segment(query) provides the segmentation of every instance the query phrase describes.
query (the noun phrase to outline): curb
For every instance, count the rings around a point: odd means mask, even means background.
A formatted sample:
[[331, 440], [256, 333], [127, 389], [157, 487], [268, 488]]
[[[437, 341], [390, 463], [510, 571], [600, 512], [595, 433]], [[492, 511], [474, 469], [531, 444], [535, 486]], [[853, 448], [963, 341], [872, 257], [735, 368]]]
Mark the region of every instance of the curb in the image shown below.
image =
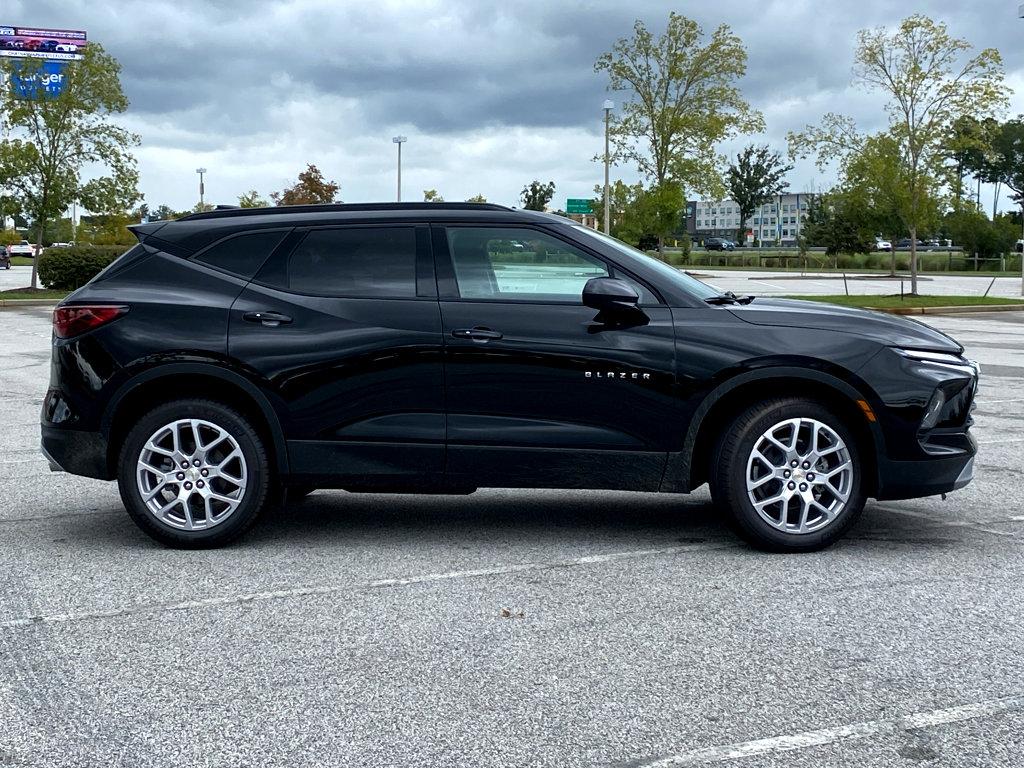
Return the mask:
[[6, 308], [13, 309], [21, 307], [55, 307], [61, 300], [55, 299], [0, 299], [0, 309]]
[[887, 308], [865, 307], [867, 309], [890, 314], [903, 315], [937, 315], [1016, 311], [1024, 311], [1024, 304], [1005, 304], [1003, 305], [970, 305], [964, 306], [930, 307]]

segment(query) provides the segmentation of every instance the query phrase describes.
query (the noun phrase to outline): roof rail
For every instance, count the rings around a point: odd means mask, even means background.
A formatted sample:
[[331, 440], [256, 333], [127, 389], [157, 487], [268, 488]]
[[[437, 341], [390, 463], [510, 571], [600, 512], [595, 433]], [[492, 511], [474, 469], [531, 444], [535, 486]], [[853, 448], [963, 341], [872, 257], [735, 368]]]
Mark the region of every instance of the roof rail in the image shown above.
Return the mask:
[[446, 202], [440, 203], [420, 202], [410, 203], [349, 203], [278, 206], [261, 208], [244, 208], [224, 206], [217, 206], [215, 210], [191, 214], [176, 221], [184, 221], [245, 216], [302, 213], [361, 211], [476, 210], [490, 210], [513, 211], [509, 207], [492, 203], [468, 203]]

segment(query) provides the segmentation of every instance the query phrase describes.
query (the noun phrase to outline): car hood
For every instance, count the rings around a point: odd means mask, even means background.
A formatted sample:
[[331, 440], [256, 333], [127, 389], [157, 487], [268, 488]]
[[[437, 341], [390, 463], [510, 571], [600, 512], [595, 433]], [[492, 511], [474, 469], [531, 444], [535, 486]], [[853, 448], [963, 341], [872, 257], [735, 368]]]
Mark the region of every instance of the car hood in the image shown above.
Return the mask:
[[896, 315], [820, 302], [767, 298], [757, 298], [751, 304], [730, 306], [728, 310], [744, 322], [760, 325], [807, 328], [839, 332], [866, 337], [886, 345], [961, 354], [964, 347], [949, 336], [919, 321]]

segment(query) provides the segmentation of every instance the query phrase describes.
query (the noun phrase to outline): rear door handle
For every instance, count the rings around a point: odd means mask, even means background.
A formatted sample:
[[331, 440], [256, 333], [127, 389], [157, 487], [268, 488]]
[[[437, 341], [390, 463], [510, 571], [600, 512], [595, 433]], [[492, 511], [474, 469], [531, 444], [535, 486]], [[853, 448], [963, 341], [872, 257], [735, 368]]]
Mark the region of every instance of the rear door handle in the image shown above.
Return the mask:
[[452, 336], [456, 338], [469, 339], [484, 342], [491, 340], [496, 340], [504, 338], [502, 333], [485, 327], [476, 327], [469, 329], [456, 329], [451, 332]]
[[292, 317], [274, 311], [254, 311], [242, 313], [243, 320], [255, 323], [260, 323], [264, 326], [271, 327], [276, 327], [283, 324], [288, 324], [292, 322]]

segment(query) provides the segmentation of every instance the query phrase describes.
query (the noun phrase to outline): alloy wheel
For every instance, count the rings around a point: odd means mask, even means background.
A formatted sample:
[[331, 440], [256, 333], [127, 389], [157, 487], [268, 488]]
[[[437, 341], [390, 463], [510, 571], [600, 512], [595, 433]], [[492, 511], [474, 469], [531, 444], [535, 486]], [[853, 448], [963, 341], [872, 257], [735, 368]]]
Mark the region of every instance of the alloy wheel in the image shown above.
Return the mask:
[[854, 467], [850, 450], [837, 432], [824, 423], [810, 418], [794, 418], [779, 422], [767, 430], [755, 441], [746, 465], [746, 486], [749, 500], [760, 517], [775, 529], [792, 534], [807, 534], [821, 529], [836, 519], [844, 511], [853, 489]]
[[161, 523], [182, 530], [206, 530], [222, 524], [237, 510], [245, 495], [248, 472], [244, 456], [236, 439], [226, 430], [210, 421], [201, 419], [180, 419], [165, 425], [154, 432], [143, 446], [137, 464], [137, 488], [147, 509]]

